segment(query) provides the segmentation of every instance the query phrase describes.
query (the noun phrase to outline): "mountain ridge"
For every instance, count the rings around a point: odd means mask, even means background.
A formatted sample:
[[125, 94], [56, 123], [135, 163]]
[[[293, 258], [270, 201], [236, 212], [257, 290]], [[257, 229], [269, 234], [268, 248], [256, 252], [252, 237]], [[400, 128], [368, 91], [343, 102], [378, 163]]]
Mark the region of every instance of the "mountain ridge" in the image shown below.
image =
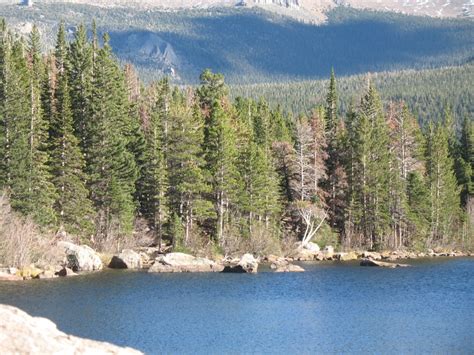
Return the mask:
[[84, 4], [102, 7], [114, 7], [155, 8], [173, 10], [196, 8], [229, 7], [260, 7], [278, 14], [295, 18], [306, 22], [321, 23], [327, 19], [326, 13], [330, 10], [342, 6], [363, 9], [401, 13], [411, 15], [418, 15], [436, 17], [474, 17], [474, 1], [470, 0], [352, 0], [94, 0], [0, 0], [0, 4], [16, 4], [23, 3], [32, 6], [36, 3], [57, 3]]

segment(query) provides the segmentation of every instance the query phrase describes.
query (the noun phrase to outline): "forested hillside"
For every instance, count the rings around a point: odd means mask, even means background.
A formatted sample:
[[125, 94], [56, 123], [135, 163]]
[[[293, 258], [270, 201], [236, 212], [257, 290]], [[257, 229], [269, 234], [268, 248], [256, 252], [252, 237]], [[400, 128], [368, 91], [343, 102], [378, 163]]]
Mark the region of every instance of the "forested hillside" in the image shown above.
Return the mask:
[[28, 33], [33, 23], [38, 26], [46, 44], [51, 47], [54, 43], [59, 19], [66, 21], [68, 38], [72, 36], [78, 23], [91, 24], [92, 19], [96, 18], [98, 33], [109, 32], [115, 53], [121, 61], [133, 63], [147, 81], [169, 73], [177, 83], [198, 83], [197, 79], [203, 68], [210, 68], [214, 71], [223, 73], [230, 83], [248, 83], [296, 80], [326, 77], [332, 66], [340, 76], [360, 73], [411, 68], [428, 68], [462, 64], [471, 60], [474, 46], [474, 21], [467, 19], [438, 19], [342, 8], [337, 8], [328, 13], [328, 22], [318, 26], [303, 23], [256, 8], [219, 8], [177, 11], [162, 11], [155, 9], [112, 8], [73, 4], [48, 4], [38, 3], [32, 8], [0, 5], [0, 16], [6, 17], [17, 31]]
[[374, 82], [370, 81], [357, 94], [358, 99], [342, 116], [338, 98], [339, 85], [333, 74], [320, 105], [297, 116], [285, 115], [281, 110], [271, 109], [265, 101], [240, 98], [231, 103], [223, 76], [207, 70], [202, 72], [197, 90], [174, 87], [166, 79], [143, 86], [131, 65], [122, 69], [113, 56], [108, 35], [104, 35], [101, 46], [94, 28], [90, 40], [85, 28], [80, 25], [71, 42], [67, 40], [65, 26], [59, 27], [54, 51], [42, 56], [38, 30], [34, 27], [27, 41], [16, 38], [2, 22], [0, 35], [0, 184], [9, 196], [13, 210], [30, 217], [45, 229], [65, 231], [100, 249], [131, 239], [142, 233], [150, 233], [156, 242], [169, 241], [177, 249], [212, 250], [227, 254], [243, 250], [257, 254], [279, 252], [299, 239], [304, 243], [313, 240], [346, 248], [424, 248], [436, 246], [471, 247], [472, 231], [467, 210], [473, 205], [474, 123], [471, 116], [458, 117], [457, 125], [448, 101], [443, 109], [442, 121], [421, 127], [404, 101], [394, 101], [385, 108]]
[[[392, 72], [369, 73], [339, 78], [338, 83], [339, 92], [338, 103], [342, 113], [346, 113], [350, 106], [351, 102], [358, 102], [369, 80], [379, 89], [382, 100], [386, 103], [403, 100], [416, 115], [419, 121], [424, 123], [442, 120], [444, 107], [449, 103], [456, 117], [474, 117], [474, 87], [472, 83], [474, 78], [474, 64], [470, 63], [463, 66], [424, 70], [407, 70]], [[264, 83], [248, 85], [231, 85], [231, 97], [249, 96], [255, 99], [262, 97], [266, 99], [272, 107], [280, 106], [283, 110], [297, 114], [301, 112], [310, 112], [311, 108], [323, 101], [326, 94], [326, 89], [329, 84], [328, 80], [306, 80], [275, 83]]]

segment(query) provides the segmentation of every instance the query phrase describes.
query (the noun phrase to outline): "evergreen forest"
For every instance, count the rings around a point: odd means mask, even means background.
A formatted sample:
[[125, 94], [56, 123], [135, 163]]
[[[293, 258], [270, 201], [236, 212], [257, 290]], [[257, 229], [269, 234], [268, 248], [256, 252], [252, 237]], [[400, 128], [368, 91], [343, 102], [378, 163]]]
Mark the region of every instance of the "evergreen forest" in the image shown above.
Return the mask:
[[14, 35], [3, 20], [0, 26], [0, 183], [14, 211], [33, 220], [42, 230], [67, 233], [98, 249], [121, 245], [143, 233], [151, 235], [155, 244], [169, 243], [177, 250], [209, 250], [227, 255], [244, 250], [259, 255], [281, 252], [298, 240], [336, 246], [342, 249], [361, 248], [374, 250], [407, 248], [419, 250], [439, 246], [472, 247], [472, 219], [474, 208], [474, 123], [471, 112], [459, 113], [447, 99], [435, 114], [440, 119], [421, 122], [405, 99], [383, 101], [374, 80], [369, 77], [345, 106], [341, 107], [339, 84], [333, 71], [321, 92], [307, 92], [308, 102], [320, 98], [300, 112], [286, 110], [263, 99], [232, 95], [221, 74], [204, 69], [196, 87], [177, 87], [166, 78], [144, 85], [132, 65], [122, 66], [113, 54], [108, 34], [100, 36], [94, 24], [90, 32], [81, 24], [70, 40], [64, 24], [60, 24], [53, 51], [42, 53], [39, 30], [34, 27], [27, 39]]

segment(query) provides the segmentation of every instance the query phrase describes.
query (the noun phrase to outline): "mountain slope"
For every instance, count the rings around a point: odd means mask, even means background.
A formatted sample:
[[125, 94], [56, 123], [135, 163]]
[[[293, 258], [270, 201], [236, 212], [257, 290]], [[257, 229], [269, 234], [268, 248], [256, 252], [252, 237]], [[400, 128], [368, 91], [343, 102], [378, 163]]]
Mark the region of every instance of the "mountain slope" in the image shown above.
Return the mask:
[[37, 4], [31, 8], [12, 6], [0, 6], [0, 14], [18, 31], [26, 33], [34, 22], [40, 27], [46, 46], [50, 48], [54, 41], [58, 23], [62, 18], [69, 26], [69, 33], [73, 33], [77, 24], [81, 22], [88, 24], [95, 18], [100, 31], [110, 33], [115, 52], [120, 59], [135, 64], [146, 79], [152, 79], [164, 73], [174, 75], [176, 81], [184, 83], [195, 82], [203, 69], [208, 68], [224, 73], [230, 82], [247, 82], [294, 80], [325, 77], [333, 65], [340, 76], [372, 71], [395, 70], [407, 68], [426, 68], [462, 64], [472, 59], [474, 51], [474, 22], [470, 20], [440, 19], [340, 8], [329, 11], [327, 24], [317, 26], [296, 21], [255, 8], [221, 8], [174, 11], [150, 10], [115, 7], [111, 8], [101, 8], [87, 5], [65, 4]]
[[[439, 17], [458, 17], [463, 16], [472, 17], [474, 13], [474, 3], [470, 0], [351, 0], [104, 0], [100, 1], [86, 0], [42, 0], [41, 3], [60, 3], [83, 4], [106, 7], [121, 6], [170, 9], [203, 8], [229, 6], [245, 6], [249, 7], [256, 6], [262, 7], [268, 10], [307, 21], [318, 22], [325, 20], [325, 13], [329, 10], [341, 6], [345, 6], [360, 9], [369, 9], [381, 11], [390, 11], [413, 15], [421, 15]], [[12, 4], [21, 2], [17, 0], [0, 0], [0, 4]]]

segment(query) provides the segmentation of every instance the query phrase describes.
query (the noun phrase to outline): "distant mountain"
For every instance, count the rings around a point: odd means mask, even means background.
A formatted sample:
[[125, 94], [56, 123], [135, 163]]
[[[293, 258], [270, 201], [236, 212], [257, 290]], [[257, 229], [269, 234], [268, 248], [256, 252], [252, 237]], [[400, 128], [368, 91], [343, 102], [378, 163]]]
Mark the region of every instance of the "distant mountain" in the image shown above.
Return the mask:
[[425, 15], [435, 17], [474, 17], [474, 2], [470, 0], [102, 0], [98, 1], [90, 0], [0, 0], [0, 4], [10, 4], [23, 2], [30, 5], [36, 3], [63, 3], [86, 4], [105, 7], [124, 6], [146, 8], [177, 9], [204, 8], [228, 6], [252, 7], [257, 6], [281, 14], [312, 22], [320, 22], [326, 19], [326, 12], [336, 7], [344, 6], [359, 9], [367, 9], [396, 12], [413, 15]]
[[92, 18], [96, 19], [99, 31], [110, 33], [111, 43], [118, 58], [124, 62], [130, 62], [137, 66], [144, 79], [150, 80], [166, 74], [172, 76], [178, 83], [194, 83], [205, 67], [225, 74], [228, 81], [234, 83], [247, 83], [325, 78], [333, 65], [339, 75], [350, 75], [360, 73], [411, 68], [433, 68], [450, 65], [458, 65], [471, 61], [474, 53], [474, 21], [470, 19], [439, 19], [337, 7], [326, 13], [327, 21], [320, 25], [301, 22], [255, 7], [229, 7], [167, 11], [160, 9], [149, 9], [125, 7], [99, 7], [89, 5], [39, 2], [30, 7], [11, 5], [0, 5], [0, 15], [7, 19], [10, 26], [20, 33], [27, 34], [34, 23], [38, 25], [44, 41], [45, 49], [52, 47], [60, 20], [65, 20], [71, 37], [79, 23], [91, 24]]

